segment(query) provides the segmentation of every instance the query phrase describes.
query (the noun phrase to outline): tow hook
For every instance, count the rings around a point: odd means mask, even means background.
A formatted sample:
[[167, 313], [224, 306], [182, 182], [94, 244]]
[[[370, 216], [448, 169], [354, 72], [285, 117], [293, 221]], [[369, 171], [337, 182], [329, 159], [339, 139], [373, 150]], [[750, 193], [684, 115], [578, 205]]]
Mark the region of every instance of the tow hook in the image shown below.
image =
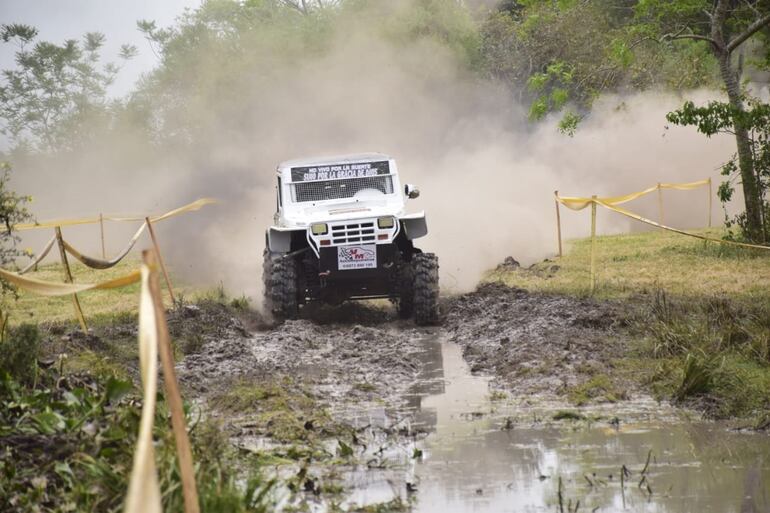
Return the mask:
[[326, 286], [326, 279], [331, 273], [332, 272], [327, 270], [327, 271], [318, 273], [321, 288]]

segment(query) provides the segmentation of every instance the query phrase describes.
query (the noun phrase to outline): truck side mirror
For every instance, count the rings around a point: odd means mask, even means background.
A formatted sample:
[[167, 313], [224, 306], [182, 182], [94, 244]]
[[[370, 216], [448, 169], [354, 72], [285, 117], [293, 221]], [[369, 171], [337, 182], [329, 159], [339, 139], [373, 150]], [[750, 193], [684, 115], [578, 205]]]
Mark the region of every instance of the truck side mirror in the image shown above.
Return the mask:
[[420, 196], [420, 192], [418, 188], [414, 185], [410, 184], [406, 184], [405, 189], [405, 193], [407, 197], [411, 199], [415, 199], [419, 197]]

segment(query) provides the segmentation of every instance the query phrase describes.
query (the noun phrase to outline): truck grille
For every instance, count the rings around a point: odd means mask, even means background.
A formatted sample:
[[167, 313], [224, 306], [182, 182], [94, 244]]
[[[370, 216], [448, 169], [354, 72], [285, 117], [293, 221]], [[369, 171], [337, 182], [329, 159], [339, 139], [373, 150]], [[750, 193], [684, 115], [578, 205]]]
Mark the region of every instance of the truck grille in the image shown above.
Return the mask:
[[337, 245], [342, 244], [371, 242], [375, 242], [374, 222], [362, 222], [360, 223], [353, 223], [347, 224], [331, 225], [331, 233], [333, 244]]
[[339, 199], [349, 198], [353, 197], [362, 190], [371, 189], [379, 191], [384, 194], [389, 194], [393, 193], [393, 187], [392, 176], [378, 176], [311, 182], [300, 182], [292, 184], [294, 193], [294, 200], [298, 202], [310, 202]]

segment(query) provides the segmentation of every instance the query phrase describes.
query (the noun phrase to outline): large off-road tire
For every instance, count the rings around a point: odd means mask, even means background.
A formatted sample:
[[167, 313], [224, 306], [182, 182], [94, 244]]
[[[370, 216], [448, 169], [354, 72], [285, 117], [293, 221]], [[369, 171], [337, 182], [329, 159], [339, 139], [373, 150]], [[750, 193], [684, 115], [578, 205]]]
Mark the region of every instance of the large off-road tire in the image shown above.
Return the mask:
[[407, 319], [412, 317], [414, 310], [414, 274], [411, 262], [403, 262], [400, 266], [398, 278], [398, 297], [396, 304], [399, 317], [403, 319]]
[[299, 306], [298, 295], [297, 262], [295, 258], [280, 258], [280, 255], [273, 255], [266, 249], [263, 256], [263, 275], [264, 293], [266, 309], [279, 319], [297, 319]]
[[439, 313], [438, 309], [439, 291], [439, 276], [438, 272], [439, 268], [438, 259], [436, 255], [431, 253], [417, 253], [412, 258], [412, 266], [414, 277], [413, 283], [414, 291], [414, 316], [415, 322], [419, 325], [424, 325], [435, 324], [438, 320]]

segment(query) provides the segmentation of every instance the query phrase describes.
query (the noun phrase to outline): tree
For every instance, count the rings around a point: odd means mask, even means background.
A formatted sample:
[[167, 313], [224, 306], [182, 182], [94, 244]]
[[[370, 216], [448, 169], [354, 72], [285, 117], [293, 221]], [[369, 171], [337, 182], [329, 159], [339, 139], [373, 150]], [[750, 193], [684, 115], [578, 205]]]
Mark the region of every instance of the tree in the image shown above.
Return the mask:
[[[105, 41], [105, 36], [99, 32], [86, 33], [81, 42], [69, 39], [60, 45], [44, 41], [36, 41], [38, 30], [25, 24], [0, 25], [0, 38], [5, 43], [11, 43], [17, 45], [15, 69], [2, 70], [0, 85], [0, 121], [0, 132], [16, 145], [30, 144], [35, 150], [50, 150], [70, 146], [73, 142], [88, 137], [87, 129], [95, 127], [87, 122], [108, 114], [107, 88], [112, 83], [120, 68], [112, 63], [101, 64], [100, 51]], [[136, 48], [130, 45], [123, 45], [120, 54], [121, 60], [127, 60], [136, 55]]]
[[[745, 104], [746, 97], [741, 82], [741, 77], [745, 60], [743, 52], [744, 44], [761, 31], [770, 26], [770, 0], [688, 0], [680, 2], [671, 2], [667, 0], [641, 0], [637, 6], [638, 18], [649, 23], [652, 31], [658, 31], [659, 39], [663, 42], [686, 39], [706, 42], [718, 62], [721, 79], [725, 87], [731, 112], [728, 117], [733, 124], [730, 131], [736, 138], [738, 169], [740, 174], [745, 203], [745, 234], [748, 239], [759, 242], [767, 242], [763, 229], [762, 208], [763, 200], [761, 182], [755, 170], [751, 133], [752, 128], [748, 125]], [[680, 117], [681, 122], [687, 122], [686, 118]]]
[[[20, 240], [13, 230], [15, 225], [30, 220], [31, 216], [26, 207], [31, 198], [27, 196], [19, 195], [8, 189], [8, 183], [11, 170], [11, 166], [6, 162], [0, 162], [0, 222], [2, 226], [0, 230], [0, 267], [6, 268], [19, 257], [27, 253], [18, 249], [17, 245]], [[0, 293], [16, 290], [4, 280], [0, 280]], [[4, 324], [2, 312], [0, 310], [0, 324]], [[0, 334], [2, 334], [2, 326], [0, 326]]]
[[312, 62], [320, 60], [332, 53], [341, 36], [364, 29], [375, 38], [407, 53], [416, 41], [431, 41], [449, 50], [463, 66], [472, 69], [478, 60], [478, 33], [475, 21], [460, 1], [418, 0], [407, 2], [383, 2], [379, 0], [328, 0], [320, 3], [315, 0], [305, 2], [307, 12], [284, 0], [268, 0], [244, 2], [233, 0], [206, 0], [195, 10], [183, 14], [172, 28], [159, 28], [154, 21], [140, 20], [137, 25], [161, 60], [159, 66], [146, 76], [133, 96], [134, 109], [149, 113], [155, 144], [189, 144], [201, 139], [207, 139], [211, 123], [226, 119], [222, 126], [244, 128], [257, 123], [252, 110], [243, 107], [263, 105], [265, 91], [276, 91], [276, 84]]
[[307, 14], [314, 9], [323, 9], [333, 7], [339, 4], [339, 0], [281, 0], [281, 3], [286, 6], [296, 10], [303, 14]]
[[595, 99], [605, 93], [643, 90], [651, 87], [680, 89], [713, 85], [715, 62], [703, 45], [692, 41], [679, 41], [662, 49], [646, 32], [646, 25], [636, 18], [636, 0], [596, 0], [591, 2], [575, 0], [511, 0], [502, 3], [482, 26], [482, 51], [486, 68], [492, 75], [506, 81], [518, 95], [519, 100], [530, 105], [530, 119], [537, 121], [554, 112], [565, 112], [560, 124], [560, 131], [571, 134], [576, 130], [580, 120], [588, 115]]
[[[770, 203], [767, 199], [767, 194], [770, 189], [770, 104], [764, 103], [755, 98], [748, 98], [746, 106], [740, 111], [728, 102], [713, 101], [704, 106], [697, 106], [692, 102], [686, 102], [683, 107], [668, 114], [667, 119], [674, 124], [696, 126], [698, 131], [708, 136], [720, 133], [735, 135], [735, 126], [741, 126], [747, 131], [751, 153], [753, 169], [760, 201], [760, 236], [753, 239], [759, 241], [770, 241]], [[738, 158], [735, 156], [722, 167], [722, 175], [728, 178], [719, 187], [718, 194], [721, 201], [725, 203], [731, 200], [735, 190], [733, 182], [741, 177]], [[744, 235], [749, 234], [748, 215], [745, 211], [732, 219], [726, 216], [726, 225], [728, 229], [734, 222], [740, 227]]]

